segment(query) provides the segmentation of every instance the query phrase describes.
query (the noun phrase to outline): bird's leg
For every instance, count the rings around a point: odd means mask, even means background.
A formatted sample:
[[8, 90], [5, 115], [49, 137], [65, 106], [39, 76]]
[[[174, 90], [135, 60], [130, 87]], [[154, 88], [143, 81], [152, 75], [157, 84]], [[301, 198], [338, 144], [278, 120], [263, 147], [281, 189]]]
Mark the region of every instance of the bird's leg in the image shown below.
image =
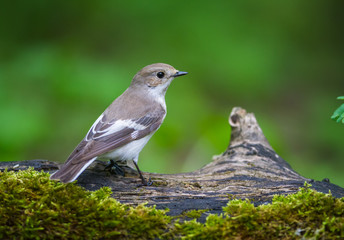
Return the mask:
[[104, 170], [109, 170], [109, 172], [116, 175], [120, 175], [124, 177], [125, 176], [125, 172], [124, 171], [114, 160], [110, 159], [109, 163], [105, 168]]
[[140, 178], [142, 181], [142, 185], [147, 186], [151, 186], [153, 182], [152, 180], [151, 182], [151, 178], [148, 179], [148, 183], [147, 181], [143, 176], [136, 162], [134, 160], [133, 163], [134, 163], [137, 170], [140, 176]]

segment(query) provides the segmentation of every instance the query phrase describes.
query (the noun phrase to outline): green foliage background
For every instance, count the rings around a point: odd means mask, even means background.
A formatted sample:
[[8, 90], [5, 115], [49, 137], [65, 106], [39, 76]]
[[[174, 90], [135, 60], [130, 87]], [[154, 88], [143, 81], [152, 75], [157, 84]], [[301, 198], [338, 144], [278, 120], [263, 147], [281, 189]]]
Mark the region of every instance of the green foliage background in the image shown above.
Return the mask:
[[145, 171], [168, 173], [194, 170], [211, 161], [211, 156], [223, 152], [227, 147], [230, 131], [227, 119], [232, 107], [240, 106], [255, 114], [267, 137], [278, 153], [290, 163], [295, 170], [307, 177], [320, 180], [326, 177], [335, 183], [343, 186], [344, 127], [329, 119], [338, 104], [335, 97], [343, 95], [344, 70], [342, 18], [343, 1], [215, 1], [210, 2], [186, 1], [33, 1], [10, 1], [0, 3], [0, 118], [1, 128], [0, 147], [1, 161], [18, 160], [40, 158], [63, 162], [104, 109], [120, 94], [126, 89], [135, 73], [146, 65], [157, 62], [165, 62], [191, 74], [175, 80], [167, 94], [168, 115], [163, 125], [140, 155], [140, 166]]

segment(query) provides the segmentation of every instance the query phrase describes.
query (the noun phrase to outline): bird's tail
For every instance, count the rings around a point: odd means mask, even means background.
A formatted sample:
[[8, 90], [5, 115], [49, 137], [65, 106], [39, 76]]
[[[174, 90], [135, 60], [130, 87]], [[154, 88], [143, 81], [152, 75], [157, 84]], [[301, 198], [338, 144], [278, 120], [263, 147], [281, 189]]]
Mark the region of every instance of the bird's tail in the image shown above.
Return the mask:
[[50, 177], [51, 180], [59, 180], [64, 183], [67, 183], [72, 182], [77, 179], [82, 172], [95, 160], [96, 160], [96, 157], [93, 158], [87, 161], [84, 161], [74, 164], [70, 161], [66, 162], [59, 170], [53, 173]]

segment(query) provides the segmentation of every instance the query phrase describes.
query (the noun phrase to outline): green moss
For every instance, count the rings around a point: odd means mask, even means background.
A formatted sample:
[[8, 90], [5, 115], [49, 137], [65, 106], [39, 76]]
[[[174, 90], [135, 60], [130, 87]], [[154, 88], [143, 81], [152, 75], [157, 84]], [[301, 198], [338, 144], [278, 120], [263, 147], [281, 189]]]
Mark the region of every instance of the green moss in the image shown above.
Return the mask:
[[200, 210], [190, 210], [183, 213], [182, 216], [184, 216], [190, 218], [196, 218], [194, 219], [200, 218], [202, 214], [210, 210], [206, 209], [202, 209]]
[[185, 182], [183, 183], [185, 188], [199, 188], [199, 189], [203, 187], [197, 182]]
[[142, 205], [135, 207], [131, 207], [121, 204], [110, 197], [111, 192], [109, 188], [103, 188], [94, 192], [87, 191], [80, 187], [74, 184], [63, 184], [59, 182], [49, 180], [49, 173], [39, 172], [30, 169], [30, 170], [15, 172], [0, 172], [0, 239], [18, 238], [27, 239], [35, 238], [46, 239], [69, 239], [130, 238], [142, 238], [147, 239], [158, 237], [167, 227], [167, 225], [170, 221], [170, 217], [165, 215], [166, 211], [158, 210], [154, 208], [149, 208]]
[[250, 162], [248, 162], [247, 165], [254, 167], [255, 167], [255, 164]]
[[168, 186], [168, 182], [166, 181], [161, 181], [161, 179], [157, 180], [153, 180], [153, 181], [152, 185], [156, 187], [163, 187]]
[[204, 224], [196, 221], [205, 210], [191, 210], [184, 215], [195, 219], [190, 221], [172, 220], [164, 211], [142, 205], [132, 207], [118, 202], [110, 197], [111, 192], [109, 188], [103, 188], [94, 192], [88, 191], [74, 184], [63, 184], [59, 182], [49, 180], [49, 174], [30, 169], [25, 171], [13, 172], [0, 172], [0, 239], [121, 239], [148, 239], [161, 238], [170, 239], [174, 238], [191, 239], [308, 239], [344, 239], [344, 198], [336, 199], [330, 194], [319, 193], [306, 186], [297, 193], [286, 196], [279, 195], [274, 197], [272, 203], [256, 207], [248, 200], [232, 199], [223, 209], [223, 215], [209, 215]]
[[286, 196], [278, 195], [274, 197], [271, 204], [263, 205], [256, 207], [248, 200], [240, 200], [236, 199], [231, 201], [223, 208], [224, 214], [220, 215], [209, 215], [204, 225], [193, 220], [175, 224], [174, 236], [183, 236], [183, 239], [286, 239], [300, 239], [304, 238], [311, 239], [344, 239], [344, 198], [340, 199], [336, 199], [330, 194], [325, 194], [317, 192], [305, 186], [297, 193]]

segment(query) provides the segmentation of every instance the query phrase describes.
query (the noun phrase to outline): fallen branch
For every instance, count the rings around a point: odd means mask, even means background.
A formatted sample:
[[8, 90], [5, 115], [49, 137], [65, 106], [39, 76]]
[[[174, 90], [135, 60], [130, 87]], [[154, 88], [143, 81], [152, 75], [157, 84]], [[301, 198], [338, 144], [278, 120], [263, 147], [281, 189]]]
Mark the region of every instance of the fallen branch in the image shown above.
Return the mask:
[[[139, 186], [140, 180], [132, 169], [126, 167], [126, 177], [114, 176], [103, 170], [106, 164], [101, 161], [97, 161], [81, 174], [78, 179], [77, 184], [89, 190], [95, 190], [107, 185], [113, 192], [112, 196], [121, 202], [134, 205], [145, 202], [149, 205], [156, 205], [158, 209], [170, 208], [170, 215], [178, 215], [185, 211], [192, 209], [208, 209], [212, 213], [220, 213], [230, 197], [251, 199], [257, 204], [262, 204], [271, 201], [273, 195], [295, 193], [306, 181], [312, 183], [312, 188], [325, 193], [331, 190], [333, 197], [344, 197], [344, 189], [332, 184], [326, 178], [322, 181], [316, 181], [305, 178], [294, 171], [272, 148], [265, 137], [253, 113], [247, 113], [244, 109], [236, 107], [232, 111], [229, 118], [229, 123], [232, 128], [230, 144], [225, 152], [218, 156], [214, 156], [212, 162], [200, 169], [190, 173], [170, 174], [144, 173], [146, 179], [150, 177], [154, 182], [152, 186]], [[43, 160], [33, 160], [20, 162], [0, 162], [0, 171], [6, 168], [14, 170], [25, 169], [29, 166], [33, 166], [37, 170], [41, 170], [53, 172], [58, 168], [56, 163]]]

